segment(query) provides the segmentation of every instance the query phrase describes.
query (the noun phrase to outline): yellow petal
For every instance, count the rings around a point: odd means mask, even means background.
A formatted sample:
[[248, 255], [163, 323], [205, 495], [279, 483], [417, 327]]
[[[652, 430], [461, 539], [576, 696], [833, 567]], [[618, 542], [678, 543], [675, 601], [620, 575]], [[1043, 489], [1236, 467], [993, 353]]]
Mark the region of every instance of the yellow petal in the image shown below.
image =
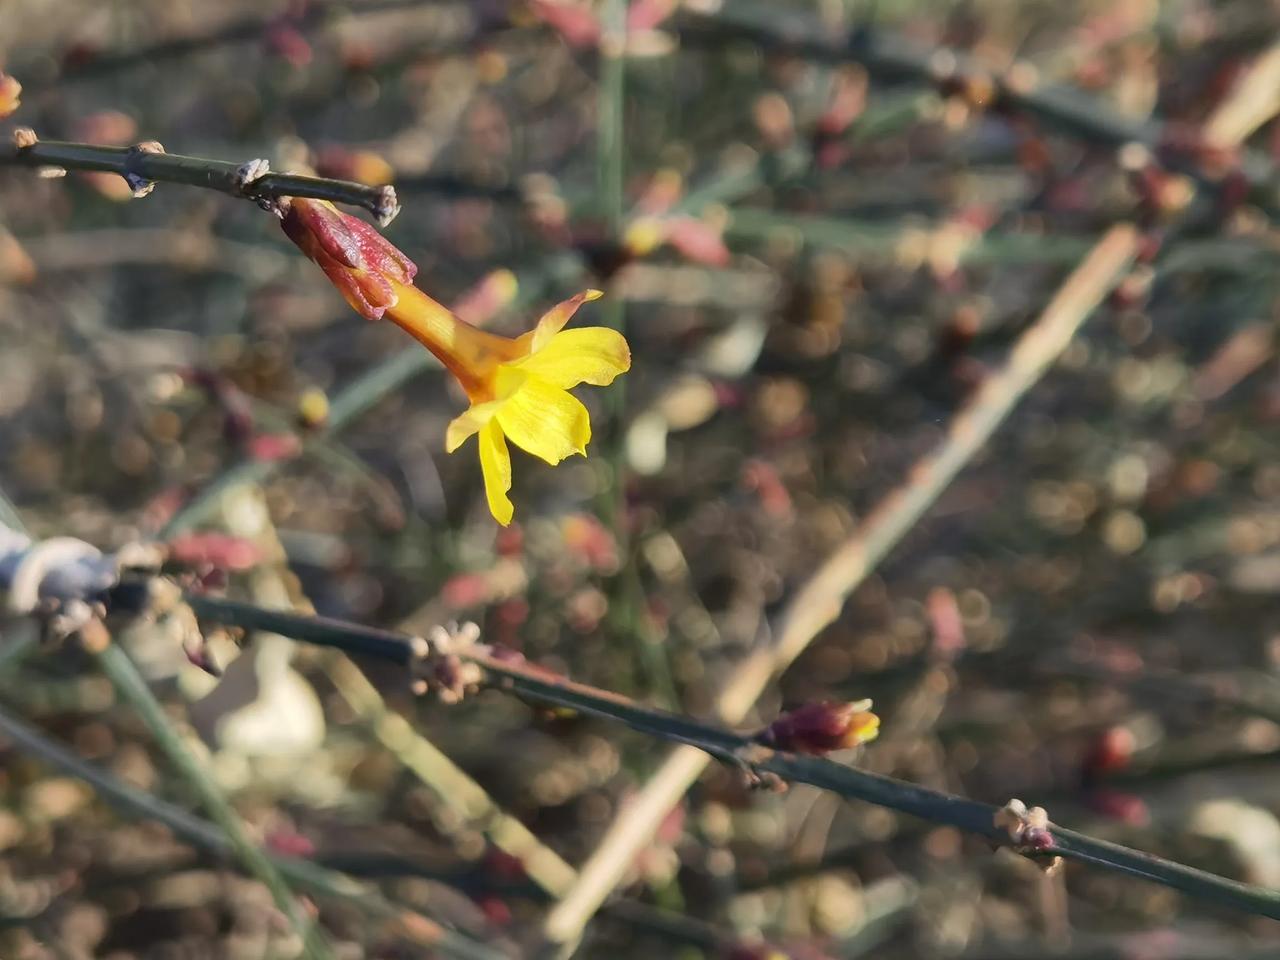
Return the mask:
[[[521, 448], [553, 465], [576, 452], [585, 455], [591, 432], [588, 412], [581, 402], [561, 388], [536, 376], [528, 375], [516, 390], [501, 402], [495, 420], [509, 439]], [[492, 422], [486, 429], [493, 428]]]
[[542, 316], [533, 332], [529, 344], [530, 352], [536, 352], [544, 347], [554, 335], [560, 332], [584, 302], [593, 301], [603, 296], [603, 291], [590, 289], [558, 304]]
[[446, 452], [451, 453], [460, 447], [469, 437], [478, 432], [491, 421], [500, 406], [500, 402], [487, 402], [473, 405], [466, 411], [451, 421], [447, 429], [445, 444]]
[[595, 385], [606, 385], [630, 368], [630, 352], [627, 342], [617, 330], [600, 327], [588, 327], [559, 332], [540, 350], [513, 365], [566, 390], [583, 382]]
[[504, 526], [510, 523], [514, 512], [513, 504], [507, 495], [512, 485], [512, 476], [510, 455], [501, 428], [496, 421], [491, 420], [479, 432], [479, 452], [488, 505], [494, 518]]

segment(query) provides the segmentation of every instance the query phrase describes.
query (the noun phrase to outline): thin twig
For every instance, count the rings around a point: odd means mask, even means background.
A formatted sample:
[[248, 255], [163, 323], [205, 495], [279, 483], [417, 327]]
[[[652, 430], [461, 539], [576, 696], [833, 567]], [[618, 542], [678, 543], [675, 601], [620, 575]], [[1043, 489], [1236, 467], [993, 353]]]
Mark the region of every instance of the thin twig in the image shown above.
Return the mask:
[[[799, 756], [763, 748], [749, 735], [640, 704], [615, 693], [546, 674], [538, 669], [494, 658], [482, 649], [458, 654], [483, 669], [490, 684], [533, 702], [616, 721], [658, 739], [688, 745], [682, 749], [791, 782], [810, 784], [852, 799], [862, 800], [976, 834], [999, 846], [1013, 846], [1010, 834], [994, 820], [999, 808], [943, 793], [820, 757]], [[1148, 880], [1209, 901], [1280, 920], [1280, 892], [1231, 880], [1051, 824], [1054, 845], [1035, 851], [1036, 855], [1060, 856]], [[198, 616], [212, 622], [277, 633], [302, 641], [370, 655], [409, 665], [420, 645], [416, 638], [333, 619], [303, 616], [205, 596], [193, 595], [187, 599]]]
[[319, 927], [298, 902], [284, 879], [261, 847], [250, 838], [243, 823], [221, 790], [172, 726], [171, 722], [126, 653], [113, 642], [97, 654], [98, 661], [122, 698], [136, 710], [173, 765], [199, 796], [201, 801], [249, 872], [267, 887], [276, 903], [303, 942], [306, 956], [322, 960], [333, 955]]
[[[224, 857], [235, 852], [226, 834], [219, 827], [153, 795], [129, 785], [91, 763], [86, 762], [65, 747], [0, 709], [0, 733], [19, 747], [52, 766], [89, 784], [100, 797], [123, 811], [157, 821], [193, 845]], [[302, 859], [267, 854], [274, 868], [289, 881], [315, 895], [358, 906], [374, 917], [392, 922], [400, 934], [419, 946], [432, 948], [458, 960], [506, 960], [503, 952], [475, 942], [415, 912], [388, 902], [381, 894], [343, 874]]]
[[131, 147], [102, 146], [83, 143], [38, 140], [30, 142], [31, 136], [18, 137], [18, 146], [0, 155], [0, 165], [114, 173], [122, 177], [137, 195], [143, 195], [153, 183], [164, 182], [207, 188], [235, 197], [260, 202], [273, 202], [287, 196], [314, 198], [361, 207], [369, 211], [381, 226], [389, 224], [400, 210], [394, 187], [365, 185], [356, 182], [286, 173], [265, 172], [266, 161], [254, 160], [242, 163], [164, 153], [159, 144], [143, 144]]

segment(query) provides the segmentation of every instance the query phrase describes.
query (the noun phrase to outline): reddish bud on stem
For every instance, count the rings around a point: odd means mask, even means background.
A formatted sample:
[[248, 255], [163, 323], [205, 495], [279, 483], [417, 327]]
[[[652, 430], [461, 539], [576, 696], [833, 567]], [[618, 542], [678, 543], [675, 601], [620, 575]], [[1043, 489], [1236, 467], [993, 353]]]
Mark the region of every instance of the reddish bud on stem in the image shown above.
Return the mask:
[[880, 718], [870, 711], [871, 700], [863, 700], [849, 703], [819, 702], [805, 704], [794, 710], [784, 713], [755, 737], [758, 742], [777, 749], [799, 753], [820, 755], [833, 751], [853, 747], [872, 740], [878, 735]]

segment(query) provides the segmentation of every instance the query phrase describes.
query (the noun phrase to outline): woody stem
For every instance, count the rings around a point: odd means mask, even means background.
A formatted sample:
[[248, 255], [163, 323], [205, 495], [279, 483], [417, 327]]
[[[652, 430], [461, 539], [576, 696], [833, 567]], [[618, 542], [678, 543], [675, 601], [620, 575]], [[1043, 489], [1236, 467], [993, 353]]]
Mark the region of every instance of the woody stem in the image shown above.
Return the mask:
[[207, 188], [243, 199], [273, 201], [286, 196], [312, 198], [361, 207], [371, 212], [381, 226], [389, 224], [399, 211], [399, 204], [392, 186], [374, 186], [348, 181], [286, 173], [267, 172], [251, 179], [245, 176], [250, 164], [149, 151], [135, 147], [106, 146], [83, 143], [38, 140], [30, 143], [21, 140], [12, 150], [0, 151], [0, 165], [116, 173], [132, 185], [150, 182], [167, 182]]

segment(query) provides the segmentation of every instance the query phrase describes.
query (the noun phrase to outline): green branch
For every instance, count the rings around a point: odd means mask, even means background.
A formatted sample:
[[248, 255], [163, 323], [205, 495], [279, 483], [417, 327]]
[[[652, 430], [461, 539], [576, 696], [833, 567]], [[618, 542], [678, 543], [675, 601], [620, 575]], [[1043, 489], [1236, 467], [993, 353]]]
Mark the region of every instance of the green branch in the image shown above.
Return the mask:
[[[106, 801], [122, 811], [155, 820], [192, 845], [219, 855], [234, 853], [228, 837], [219, 827], [151, 794], [127, 784], [0, 709], [0, 733], [16, 745], [51, 766], [90, 785]], [[341, 873], [304, 859], [266, 855], [272, 865], [285, 879], [314, 895], [357, 906], [378, 919], [389, 921], [400, 928], [401, 935], [423, 947], [431, 947], [456, 960], [504, 960], [506, 955], [499, 950], [479, 944], [419, 914], [387, 901], [381, 894]]]
[[268, 888], [278, 908], [282, 911], [304, 943], [305, 956], [322, 960], [333, 956], [317, 924], [308, 917], [274, 864], [260, 846], [249, 837], [244, 824], [223, 793], [173, 727], [171, 722], [126, 653], [113, 642], [97, 654], [98, 661], [122, 698], [136, 710], [172, 764], [198, 795], [202, 804], [226, 837], [229, 845], [251, 874]]
[[266, 171], [266, 161], [256, 160], [241, 163], [164, 153], [159, 144], [143, 144], [131, 147], [102, 146], [82, 143], [36, 140], [30, 131], [19, 131], [14, 149], [0, 155], [0, 165], [113, 173], [121, 176], [137, 195], [144, 195], [154, 183], [163, 182], [207, 188], [238, 198], [270, 203], [287, 196], [312, 198], [361, 207], [369, 211], [381, 226], [389, 224], [400, 210], [395, 191], [392, 186], [372, 186], [349, 181]]
[[[483, 669], [490, 684], [533, 702], [617, 721], [656, 739], [690, 745], [728, 763], [788, 781], [813, 785], [850, 799], [862, 800], [984, 837], [996, 846], [1009, 846], [1034, 856], [1058, 856], [1157, 883], [1199, 899], [1280, 920], [1280, 892], [1236, 881], [1050, 824], [1053, 845], [1031, 852], [1015, 846], [1008, 831], [995, 821], [999, 808], [841, 764], [826, 758], [801, 756], [765, 749], [748, 736], [719, 726], [644, 706], [614, 693], [555, 677], [536, 669], [496, 660], [482, 651], [460, 655]], [[199, 617], [213, 622], [282, 634], [297, 640], [376, 657], [408, 666], [414, 662], [420, 643], [405, 635], [327, 618], [301, 616], [207, 596], [189, 596], [188, 601]]]

